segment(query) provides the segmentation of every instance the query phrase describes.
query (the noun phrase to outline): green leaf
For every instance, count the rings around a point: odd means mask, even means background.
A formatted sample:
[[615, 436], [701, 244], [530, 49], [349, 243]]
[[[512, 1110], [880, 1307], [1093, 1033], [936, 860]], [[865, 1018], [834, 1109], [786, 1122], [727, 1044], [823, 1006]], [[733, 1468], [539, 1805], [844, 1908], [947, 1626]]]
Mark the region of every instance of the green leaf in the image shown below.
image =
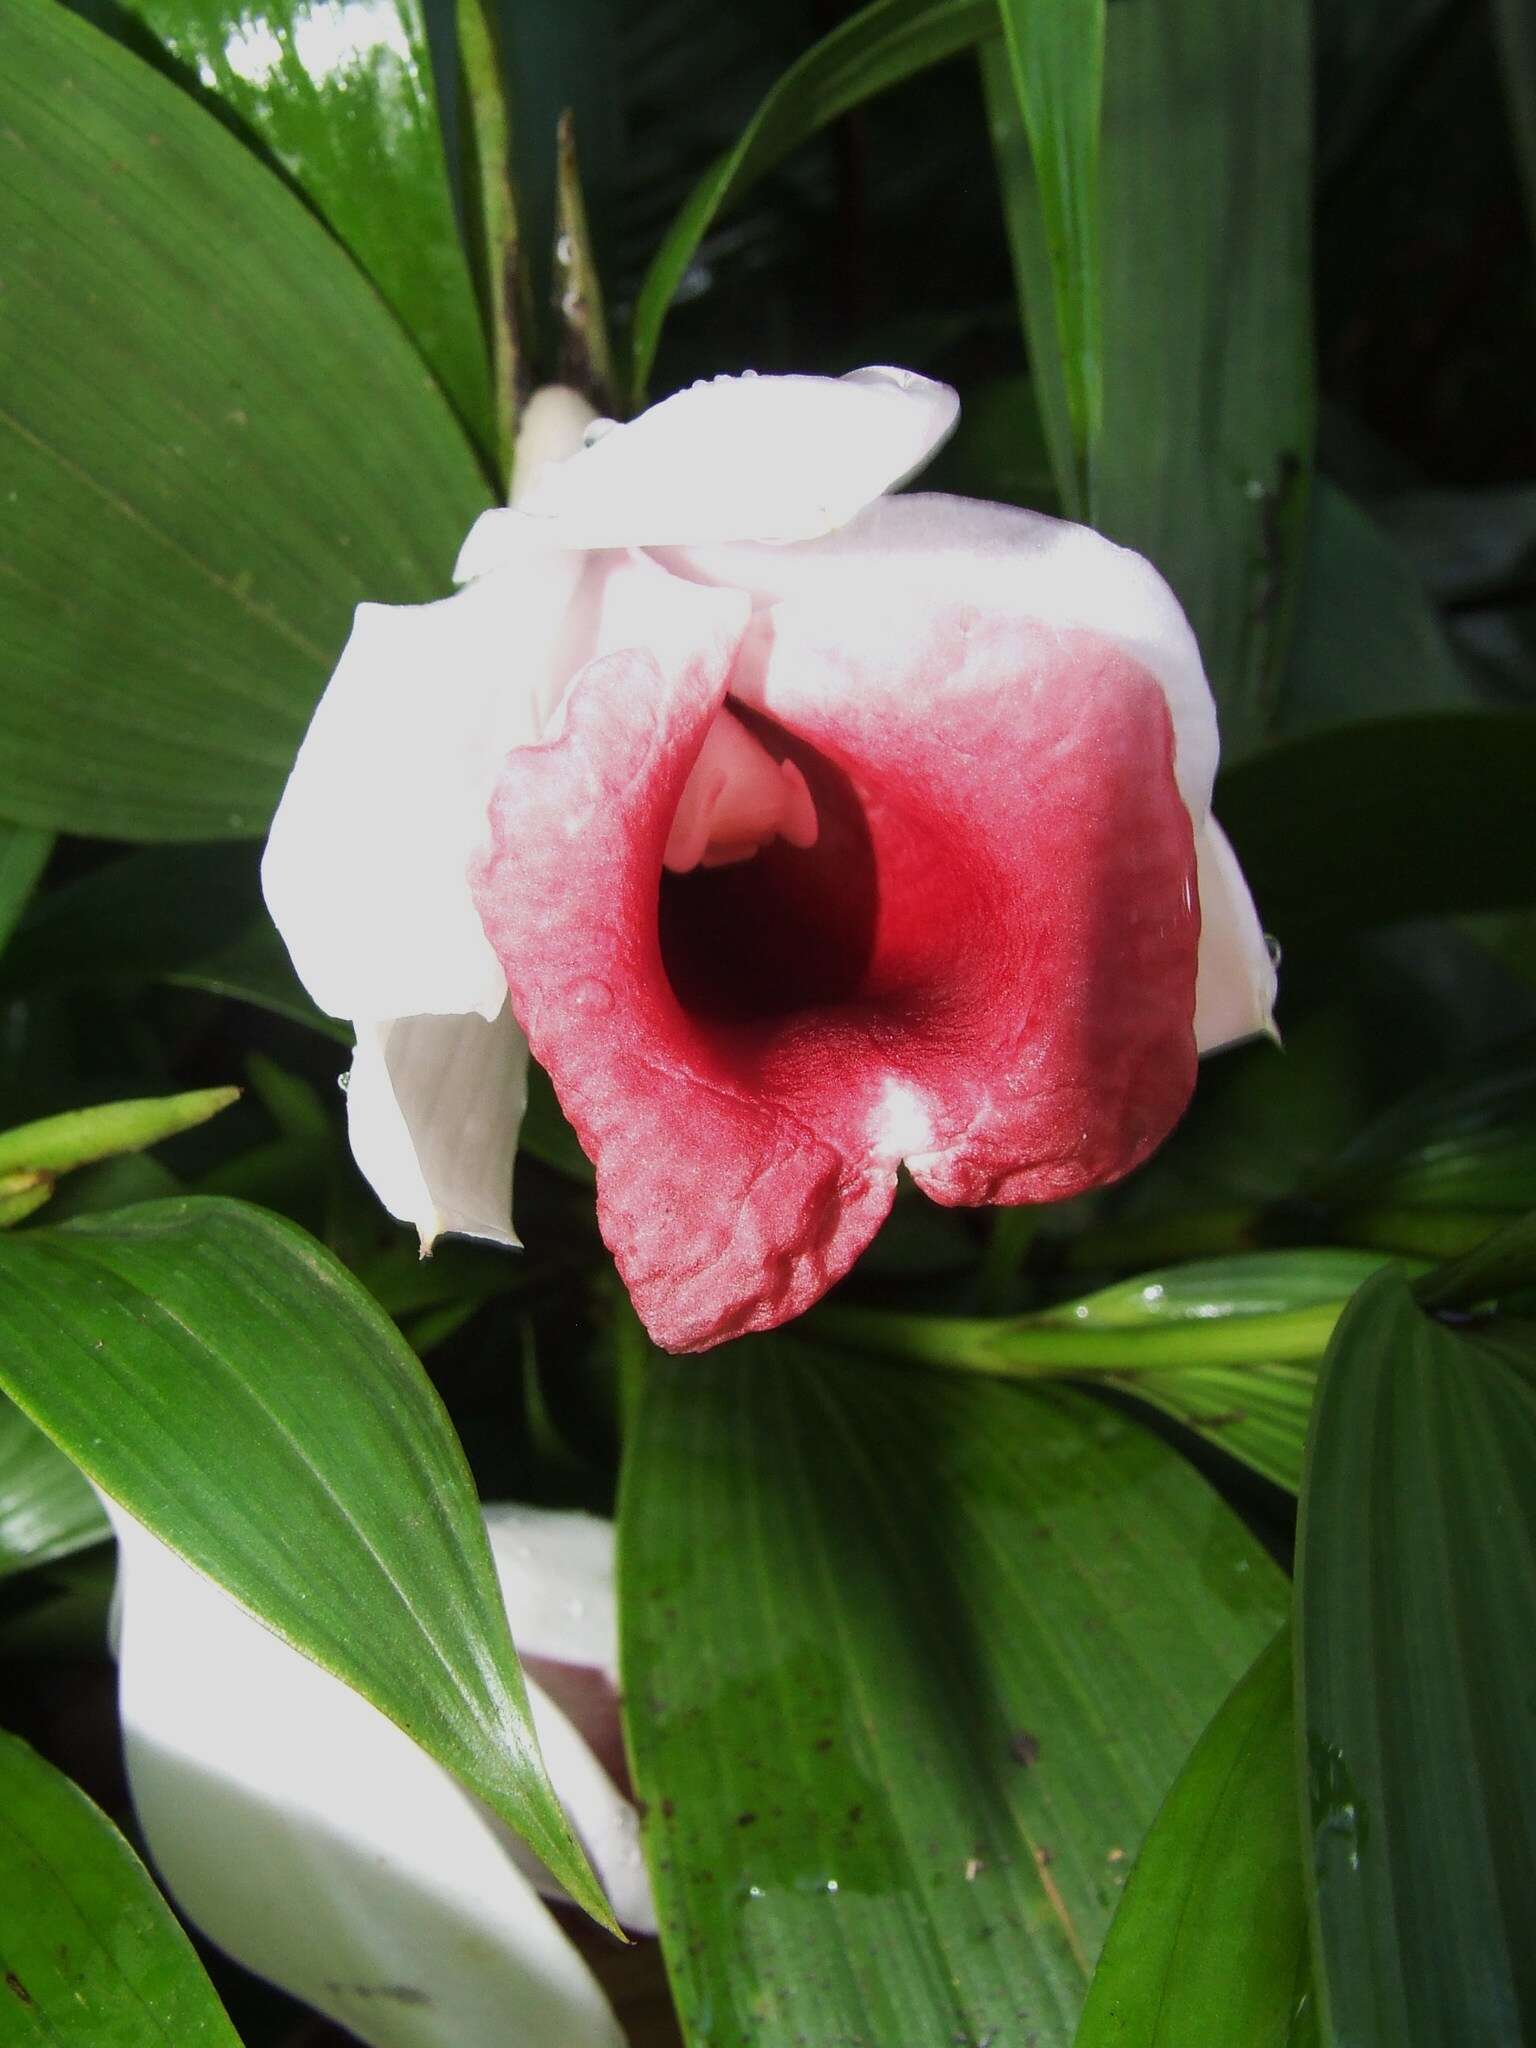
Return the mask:
[[36, 1565], [65, 1557], [104, 1539], [110, 1531], [92, 1490], [73, 1463], [10, 1401], [0, 1399], [0, 1580]]
[[513, 137], [504, 66], [490, 0], [457, 0], [454, 8], [463, 88], [475, 276], [489, 334], [493, 392], [495, 476], [504, 493], [510, 483], [519, 398], [529, 372], [525, 354], [531, 326], [527, 266], [523, 258], [512, 157]]
[[260, 835], [359, 600], [415, 601], [442, 593], [457, 543], [487, 497], [471, 449], [413, 348], [348, 258], [298, 199], [208, 113], [147, 66], [49, 0], [17, 0], [7, 9], [6, 62], [0, 74], [0, 242], [7, 254], [0, 323], [8, 367], [0, 424], [6, 478], [0, 617], [9, 653], [0, 705], [0, 812], [30, 825], [129, 838], [195, 839]]
[[[1055, 321], [1054, 349], [1031, 347], [1032, 358], [1058, 363], [1072, 459], [1070, 502], [1081, 503], [1086, 493], [1086, 464], [1099, 432], [1103, 391], [1101, 283], [1099, 269], [1099, 135], [1104, 74], [1106, 0], [999, 0], [1008, 81], [1030, 153], [1028, 211], [1036, 212]], [[1005, 208], [1011, 213], [1016, 200], [1008, 183], [1025, 173], [1004, 149]], [[1001, 84], [995, 55], [988, 55], [986, 79], [993, 102]], [[1033, 324], [1041, 292], [1033, 285], [1025, 304], [1026, 320]]]
[[1421, 1240], [1431, 1252], [1449, 1226], [1460, 1231], [1454, 1250], [1469, 1249], [1504, 1219], [1536, 1208], [1536, 1037], [1525, 1033], [1460, 1070], [1439, 1078], [1403, 1098], [1357, 1136], [1310, 1189], [1314, 1200], [1334, 1214], [1341, 1226], [1408, 1249]]
[[1468, 1251], [1422, 1275], [1414, 1284], [1415, 1299], [1426, 1309], [1473, 1309], [1536, 1286], [1536, 1210], [1497, 1230]]
[[712, 221], [766, 171], [821, 128], [870, 97], [971, 46], [998, 28], [994, 0], [875, 0], [814, 45], [770, 90], [736, 144], [699, 183], [680, 211], [646, 273], [635, 308], [632, 332], [631, 403], [643, 404], [661, 330], [672, 301]]
[[1536, 714], [1479, 711], [1384, 718], [1290, 740], [1228, 770], [1219, 778], [1215, 806], [1241, 860], [1266, 924], [1286, 944], [1302, 934], [1348, 931], [1394, 919], [1522, 907], [1536, 901], [1536, 810], [1529, 799], [1536, 782]]
[[959, 1318], [836, 1306], [816, 1311], [816, 1328], [863, 1351], [961, 1371], [1030, 1379], [1085, 1379], [1109, 1386], [1158, 1410], [1292, 1493], [1298, 1488], [1318, 1362], [1350, 1293], [1382, 1263], [1382, 1254], [1325, 1248], [1251, 1253], [1164, 1268], [1033, 1314], [1008, 1318]]
[[[317, 8], [308, 0], [264, 0], [259, 12], [232, 9], [226, 0], [119, 0], [102, 22], [123, 34], [126, 14], [138, 27], [123, 39], [148, 52], [284, 172], [360, 265], [415, 343], [478, 445], [489, 448], [490, 396], [485, 341], [452, 206], [422, 0], [370, 0], [365, 8]], [[91, 0], [71, 0], [87, 15], [101, 15]]]
[[9, 824], [0, 819], [0, 953], [4, 949], [48, 860], [54, 843], [52, 834], [35, 828]]
[[610, 413], [618, 404], [618, 383], [578, 158], [574, 121], [569, 109], [561, 115], [557, 133], [556, 228], [552, 297], [557, 315], [559, 376], [561, 381], [584, 393], [601, 413]]
[[1288, 2048], [1301, 2002], [1312, 2003], [1293, 1762], [1292, 1674], [1288, 1631], [1280, 1633], [1242, 1678], [1202, 1735], [1143, 1843], [1096, 1970], [1073, 2048], [1190, 2048], [1196, 2043], [1232, 2044], [1232, 2048]]
[[1456, 659], [1411, 564], [1375, 522], [1344, 493], [1320, 477], [1312, 492], [1293, 639], [1276, 710], [1275, 731], [1286, 736], [1371, 717], [1467, 707], [1476, 697], [1465, 671]]
[[1091, 523], [1147, 555], [1167, 577], [1191, 617], [1218, 700], [1228, 754], [1250, 748], [1265, 732], [1279, 679], [1300, 556], [1313, 427], [1310, 327], [1310, 8], [1305, 0], [1167, 0], [1109, 9], [1101, 155], [1103, 303], [1103, 413], [1090, 462]]
[[1458, 1333], [1421, 1315], [1402, 1276], [1387, 1271], [1365, 1285], [1341, 1323], [1323, 1368], [1301, 1501], [1297, 1592], [1300, 1742], [1310, 1801], [1309, 1877], [1317, 1968], [1332, 2040], [1361, 2048], [1526, 2041], [1536, 2029], [1536, 1952], [1529, 1939], [1530, 1900], [1536, 1893], [1536, 1781], [1530, 1769], [1531, 1704], [1536, 1687], [1536, 1329], [1494, 1324]]
[[80, 879], [50, 892], [33, 907], [0, 964], [0, 993], [23, 994], [96, 985], [115, 980], [152, 980], [246, 1001], [350, 1044], [350, 1027], [317, 1011], [299, 982], [261, 900], [257, 852], [246, 844], [149, 848], [106, 863]]
[[14, 1736], [0, 1733], [0, 2001], [0, 2036], [10, 2043], [67, 2044], [67, 2048], [241, 2048], [237, 2037], [187, 1938], [141, 1862], [109, 1820], [71, 1782]]
[[138, 1099], [76, 1110], [0, 1132], [0, 1177], [20, 1171], [61, 1175], [93, 1162], [122, 1153], [142, 1151], [199, 1125], [239, 1099], [239, 1088], [221, 1087], [165, 1097]]
[[577, 1899], [605, 1920], [604, 1905], [550, 1787], [542, 1765], [470, 1475], [440, 1400], [386, 1318], [327, 1253], [289, 1225], [236, 1203], [183, 1198], [0, 1241], [0, 1383], [97, 1485], [293, 1646], [366, 1696], [516, 1829]]
[[1082, 1396], [912, 1374], [766, 1339], [699, 1359], [646, 1358], [627, 1426], [619, 1537], [627, 1726], [671, 1981], [688, 2041], [784, 2048], [801, 2041], [1068, 2043], [1121, 1874], [1199, 1731], [1283, 1616], [1280, 1574], [1177, 1453]]

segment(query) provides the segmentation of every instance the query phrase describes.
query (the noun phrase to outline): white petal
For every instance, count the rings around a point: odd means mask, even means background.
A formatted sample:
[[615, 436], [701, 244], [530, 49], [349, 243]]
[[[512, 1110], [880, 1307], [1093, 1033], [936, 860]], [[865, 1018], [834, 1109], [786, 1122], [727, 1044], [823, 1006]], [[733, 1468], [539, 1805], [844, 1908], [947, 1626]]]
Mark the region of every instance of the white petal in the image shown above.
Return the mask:
[[487, 1531], [515, 1643], [523, 1654], [593, 1667], [617, 1683], [618, 1631], [614, 1576], [615, 1541], [613, 1523], [585, 1513], [548, 1511], [513, 1503], [487, 1505], [485, 1512]]
[[372, 1706], [261, 1627], [220, 1590], [109, 1503], [120, 1544], [123, 1603], [120, 1686], [127, 1766], [135, 1807], [153, 1860], [185, 1914], [230, 1955], [352, 2030], [369, 2048], [462, 2048], [491, 2041], [509, 2048], [622, 2048], [622, 2035], [601, 1991], [509, 1853], [509, 1835], [481, 1805]]
[[505, 981], [479, 924], [464, 876], [470, 852], [483, 832], [487, 801], [504, 753], [537, 737], [543, 709], [557, 696], [561, 645], [584, 566], [581, 557], [525, 547], [520, 558], [467, 592], [423, 607], [361, 606], [345, 651], [315, 714], [274, 820], [262, 866], [265, 897], [302, 981], [322, 1010], [348, 1019], [475, 1011], [493, 1018], [504, 999]]
[[652, 407], [628, 425], [612, 427], [569, 461], [547, 466], [515, 510], [484, 513], [466, 542], [454, 574], [461, 581], [484, 575], [514, 555], [531, 529], [559, 548], [645, 547], [731, 541], [786, 542], [827, 534], [922, 467], [954, 427], [959, 400], [949, 387], [901, 370], [871, 367], [840, 378], [751, 375], [700, 382]]
[[[546, 1765], [566, 1812], [621, 1925], [637, 1934], [656, 1934], [657, 1921], [641, 1846], [639, 1816], [634, 1806], [624, 1798], [575, 1725], [531, 1674], [525, 1673], [533, 1720]], [[526, 1873], [544, 1896], [565, 1899], [565, 1893], [523, 1845], [516, 1845]]]
[[[830, 632], [838, 615], [893, 620], [900, 609], [940, 600], [974, 605], [984, 615], [1001, 618], [1013, 614], [1054, 626], [1092, 629], [1123, 647], [1164, 685], [1174, 729], [1178, 783], [1198, 829], [1207, 814], [1218, 749], [1215, 710], [1194, 636], [1173, 593], [1149, 562], [1090, 529], [1021, 509], [933, 494], [879, 499], [842, 530], [804, 547], [718, 546], [669, 551], [660, 558], [675, 573], [747, 590], [762, 607], [791, 598], [826, 613]], [[751, 679], [738, 671], [732, 693], [753, 702]]]
[[357, 1164], [390, 1214], [417, 1227], [425, 1254], [440, 1234], [452, 1232], [517, 1247], [511, 1216], [512, 1165], [526, 1099], [527, 1045], [502, 993], [503, 1009], [489, 1024], [480, 1015], [407, 1017], [378, 1022], [361, 1019], [347, 1091], [348, 1132]]
[[1214, 817], [1207, 817], [1197, 841], [1201, 928], [1196, 995], [1195, 1030], [1198, 1050], [1204, 1054], [1261, 1034], [1277, 1037], [1273, 1015], [1277, 984], [1276, 967], [1235, 852]]

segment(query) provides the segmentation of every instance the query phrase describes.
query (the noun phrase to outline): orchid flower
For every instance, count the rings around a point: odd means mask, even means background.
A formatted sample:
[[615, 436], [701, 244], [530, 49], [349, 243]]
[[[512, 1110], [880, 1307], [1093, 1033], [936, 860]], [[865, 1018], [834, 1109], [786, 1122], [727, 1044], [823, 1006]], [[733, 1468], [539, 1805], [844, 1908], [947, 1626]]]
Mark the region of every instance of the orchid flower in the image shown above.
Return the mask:
[[[370, 2048], [457, 2048], [492, 2039], [511, 2048], [622, 2048], [623, 2036], [596, 1980], [538, 1896], [562, 1897], [552, 1878], [511, 1832], [379, 1710], [281, 1640], [113, 1502], [104, 1501], [119, 1540], [117, 1623], [121, 1714], [130, 1791], [151, 1859], [186, 1917], [235, 1959], [347, 2027]], [[494, 1505], [485, 1518], [511, 1626], [522, 1656], [536, 1731], [551, 1779], [621, 1922], [638, 1933], [655, 1931], [634, 1806], [620, 1789], [612, 1526], [589, 1516]]]
[[[641, 1316], [662, 1346], [696, 1350], [798, 1314], [849, 1268], [891, 1208], [899, 1167], [942, 1204], [1047, 1202], [1110, 1183], [1147, 1158], [1187, 1105], [1199, 1052], [1270, 1029], [1274, 973], [1246, 883], [1208, 807], [1218, 751], [1215, 710], [1192, 633], [1175, 599], [1148, 562], [1084, 528], [1011, 507], [893, 491], [951, 431], [959, 402], [947, 387], [895, 369], [837, 378], [740, 376], [692, 386], [623, 426], [597, 425], [565, 460], [524, 460], [513, 505], [481, 516], [458, 559], [459, 595], [423, 608], [363, 607], [283, 795], [263, 864], [267, 900], [310, 994], [357, 1029], [347, 1113], [357, 1160], [392, 1214], [416, 1224], [425, 1250], [443, 1230], [514, 1243], [509, 1185], [530, 1045], [595, 1166], [599, 1223]], [[585, 415], [569, 393], [537, 399], [524, 438], [569, 451]]]

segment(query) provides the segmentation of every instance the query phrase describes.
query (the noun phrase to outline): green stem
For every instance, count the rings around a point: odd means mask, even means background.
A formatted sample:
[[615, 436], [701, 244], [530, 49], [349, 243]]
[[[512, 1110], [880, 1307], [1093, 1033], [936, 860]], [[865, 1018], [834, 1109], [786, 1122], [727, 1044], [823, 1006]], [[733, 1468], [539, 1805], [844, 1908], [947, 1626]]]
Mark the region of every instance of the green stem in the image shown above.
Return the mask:
[[931, 1316], [841, 1306], [818, 1309], [813, 1320], [819, 1333], [857, 1350], [949, 1369], [1008, 1377], [1037, 1378], [1209, 1365], [1242, 1366], [1315, 1360], [1323, 1354], [1344, 1304], [1340, 1302], [1272, 1314], [1171, 1321], [1130, 1329], [1031, 1319], [998, 1319]]
[[980, 1305], [984, 1313], [996, 1315], [1008, 1308], [1013, 1285], [1038, 1228], [1041, 1210], [1028, 1205], [996, 1209], [993, 1213], [990, 1233], [979, 1276], [978, 1291]]

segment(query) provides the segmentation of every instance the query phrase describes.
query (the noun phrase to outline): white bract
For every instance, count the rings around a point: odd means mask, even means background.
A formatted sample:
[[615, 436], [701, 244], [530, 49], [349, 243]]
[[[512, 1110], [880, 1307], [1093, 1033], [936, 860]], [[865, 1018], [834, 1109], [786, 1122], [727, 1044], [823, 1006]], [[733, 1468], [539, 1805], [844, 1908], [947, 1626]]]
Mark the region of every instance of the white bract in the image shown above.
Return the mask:
[[[187, 1919], [237, 1960], [347, 2027], [372, 2048], [622, 2048], [623, 2036], [600, 1987], [538, 1895], [561, 1896], [550, 1875], [498, 1819], [370, 1703], [287, 1645], [114, 1503], [105, 1502], [119, 1541], [117, 1631], [125, 1757], [134, 1805], [153, 1863]], [[655, 1931], [635, 1812], [593, 1750], [612, 1751], [617, 1719], [613, 1529], [595, 1518], [506, 1506], [485, 1513], [513, 1636], [527, 1662], [530, 1705], [549, 1775], [621, 1922], [638, 1933]], [[578, 1703], [579, 1728], [533, 1674], [543, 1670]]]

